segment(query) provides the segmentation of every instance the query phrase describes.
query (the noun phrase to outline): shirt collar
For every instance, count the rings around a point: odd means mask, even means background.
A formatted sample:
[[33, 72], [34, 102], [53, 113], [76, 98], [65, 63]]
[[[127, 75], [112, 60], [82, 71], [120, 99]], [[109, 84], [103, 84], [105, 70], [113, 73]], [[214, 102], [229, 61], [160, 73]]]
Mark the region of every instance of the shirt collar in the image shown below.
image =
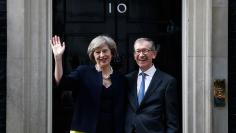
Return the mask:
[[[151, 67], [147, 70], [144, 72], [146, 75], [147, 73], [147, 75], [152, 77], [154, 74], [156, 70], [155, 66], [153, 64], [152, 67]], [[139, 70], [139, 74], [142, 72], [140, 68]]]

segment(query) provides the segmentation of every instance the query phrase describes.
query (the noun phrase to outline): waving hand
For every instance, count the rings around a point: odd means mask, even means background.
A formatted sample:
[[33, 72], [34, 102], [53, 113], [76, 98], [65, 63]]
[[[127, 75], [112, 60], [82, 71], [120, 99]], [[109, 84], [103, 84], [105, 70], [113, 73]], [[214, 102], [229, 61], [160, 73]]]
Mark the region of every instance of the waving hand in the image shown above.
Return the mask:
[[55, 70], [54, 75], [57, 86], [58, 85], [61, 79], [63, 74], [62, 61], [62, 56], [65, 50], [65, 45], [64, 41], [63, 43], [61, 43], [60, 38], [59, 36], [54, 36], [50, 41], [50, 42], [54, 56], [55, 62]]
[[65, 42], [61, 43], [60, 38], [59, 36], [54, 36], [50, 41], [51, 45], [55, 60], [61, 59], [63, 54], [65, 50], [65, 43], [63, 43]]

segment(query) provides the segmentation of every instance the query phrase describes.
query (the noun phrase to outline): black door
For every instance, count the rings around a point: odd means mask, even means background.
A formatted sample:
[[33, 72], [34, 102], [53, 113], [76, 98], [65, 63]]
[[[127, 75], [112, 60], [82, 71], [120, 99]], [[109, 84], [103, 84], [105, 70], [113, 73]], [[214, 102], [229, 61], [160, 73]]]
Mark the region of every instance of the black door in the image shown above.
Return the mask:
[[228, 117], [229, 123], [228, 128], [229, 133], [236, 133], [236, 68], [236, 46], [236, 2], [233, 0], [229, 0], [229, 28], [228, 32], [229, 36], [228, 51], [229, 52], [228, 57], [228, 80], [229, 86], [228, 84], [229, 107], [229, 112]]
[[[64, 59], [64, 71], [68, 72], [80, 64], [90, 64], [90, 62], [86, 52], [90, 41], [96, 36], [102, 34], [106, 34], [112, 37], [117, 42], [119, 54], [119, 58], [116, 60], [115, 67], [124, 73], [127, 73], [137, 68], [137, 67], [133, 59], [133, 41], [139, 37], [150, 37], [157, 43], [161, 45], [161, 49], [154, 64], [162, 70], [174, 76], [178, 80], [179, 98], [181, 104], [181, 34], [181, 0], [54, 0], [54, 10], [53, 33], [62, 36], [66, 43], [66, 49]], [[64, 100], [60, 100], [62, 96], [59, 94], [61, 93], [54, 89], [54, 96], [53, 129], [55, 133], [64, 133], [69, 130], [70, 120], [72, 107], [70, 103], [71, 99], [66, 96], [70, 95], [70, 92], [63, 93]]]
[[6, 131], [6, 112], [7, 94], [7, 86], [6, 88], [7, 80], [7, 43], [7, 1], [5, 0], [0, 0], [0, 37], [0, 74], [0, 133], [5, 133]]
[[[121, 14], [118, 10], [116, 13], [116, 18], [115, 22], [116, 30], [116, 40], [118, 44], [119, 51], [123, 66], [122, 69], [125, 72], [129, 72], [133, 70], [137, 67], [133, 59], [133, 44], [135, 40], [139, 37], [149, 37], [153, 39], [157, 43], [161, 45], [161, 50], [156, 60], [155, 64], [163, 70], [175, 76], [181, 75], [181, 34], [180, 30], [181, 18], [181, 1], [179, 0], [128, 0], [130, 1], [124, 0], [118, 0], [116, 6], [123, 10], [126, 5], [127, 11]], [[125, 6], [121, 6], [124, 4]]]

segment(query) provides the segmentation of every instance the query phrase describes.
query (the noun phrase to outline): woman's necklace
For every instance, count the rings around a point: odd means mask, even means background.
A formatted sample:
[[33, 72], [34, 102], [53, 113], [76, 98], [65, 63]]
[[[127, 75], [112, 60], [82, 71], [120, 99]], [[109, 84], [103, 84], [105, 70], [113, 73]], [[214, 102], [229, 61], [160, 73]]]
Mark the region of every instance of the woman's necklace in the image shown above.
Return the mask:
[[[110, 76], [113, 72], [113, 70], [111, 66], [110, 65], [110, 69], [108, 74], [104, 74], [102, 73], [103, 84], [106, 88], [110, 87], [112, 83], [110, 77]], [[97, 71], [101, 71], [101, 69], [98, 69], [100, 68], [96, 65], [95, 67]]]
[[108, 74], [102, 74], [103, 79], [106, 80], [110, 79], [110, 76], [113, 72], [113, 70], [111, 66], [110, 65], [110, 70]]

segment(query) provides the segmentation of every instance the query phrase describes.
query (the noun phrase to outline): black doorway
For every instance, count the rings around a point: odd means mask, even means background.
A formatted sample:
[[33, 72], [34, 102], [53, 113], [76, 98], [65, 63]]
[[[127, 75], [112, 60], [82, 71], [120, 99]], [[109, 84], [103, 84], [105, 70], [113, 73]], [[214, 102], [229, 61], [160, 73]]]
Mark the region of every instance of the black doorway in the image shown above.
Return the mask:
[[228, 26], [229, 24], [228, 31], [229, 38], [228, 47], [228, 84], [229, 82], [228, 89], [229, 105], [228, 118], [229, 122], [228, 129], [229, 133], [236, 133], [236, 89], [235, 91], [236, 85], [236, 51], [236, 28], [236, 2], [233, 0], [229, 0], [229, 17]]
[[[53, 0], [53, 35], [60, 35], [65, 41], [67, 46], [64, 58], [64, 71], [67, 73], [80, 64], [89, 64], [90, 62], [86, 53], [88, 45], [92, 38], [100, 34], [106, 34], [114, 38], [118, 45], [119, 58], [115, 64], [115, 67], [123, 73], [127, 73], [137, 68], [136, 64], [133, 60], [133, 43], [136, 38], [141, 37], [149, 37], [161, 45], [161, 50], [154, 64], [162, 70], [172, 75], [177, 79], [178, 83], [180, 107], [180, 117], [182, 117], [181, 108], [182, 110], [182, 66], [181, 43], [181, 0], [106, 0], [58, 0]], [[65, 133], [69, 132], [70, 124], [70, 120], [72, 112], [72, 103], [73, 101], [70, 96], [72, 94], [69, 91], [62, 93], [54, 89], [53, 92], [53, 133]]]
[[0, 37], [0, 74], [0, 133], [5, 133], [6, 131], [6, 112], [7, 94], [7, 57], [7, 1], [5, 0], [0, 0]]

